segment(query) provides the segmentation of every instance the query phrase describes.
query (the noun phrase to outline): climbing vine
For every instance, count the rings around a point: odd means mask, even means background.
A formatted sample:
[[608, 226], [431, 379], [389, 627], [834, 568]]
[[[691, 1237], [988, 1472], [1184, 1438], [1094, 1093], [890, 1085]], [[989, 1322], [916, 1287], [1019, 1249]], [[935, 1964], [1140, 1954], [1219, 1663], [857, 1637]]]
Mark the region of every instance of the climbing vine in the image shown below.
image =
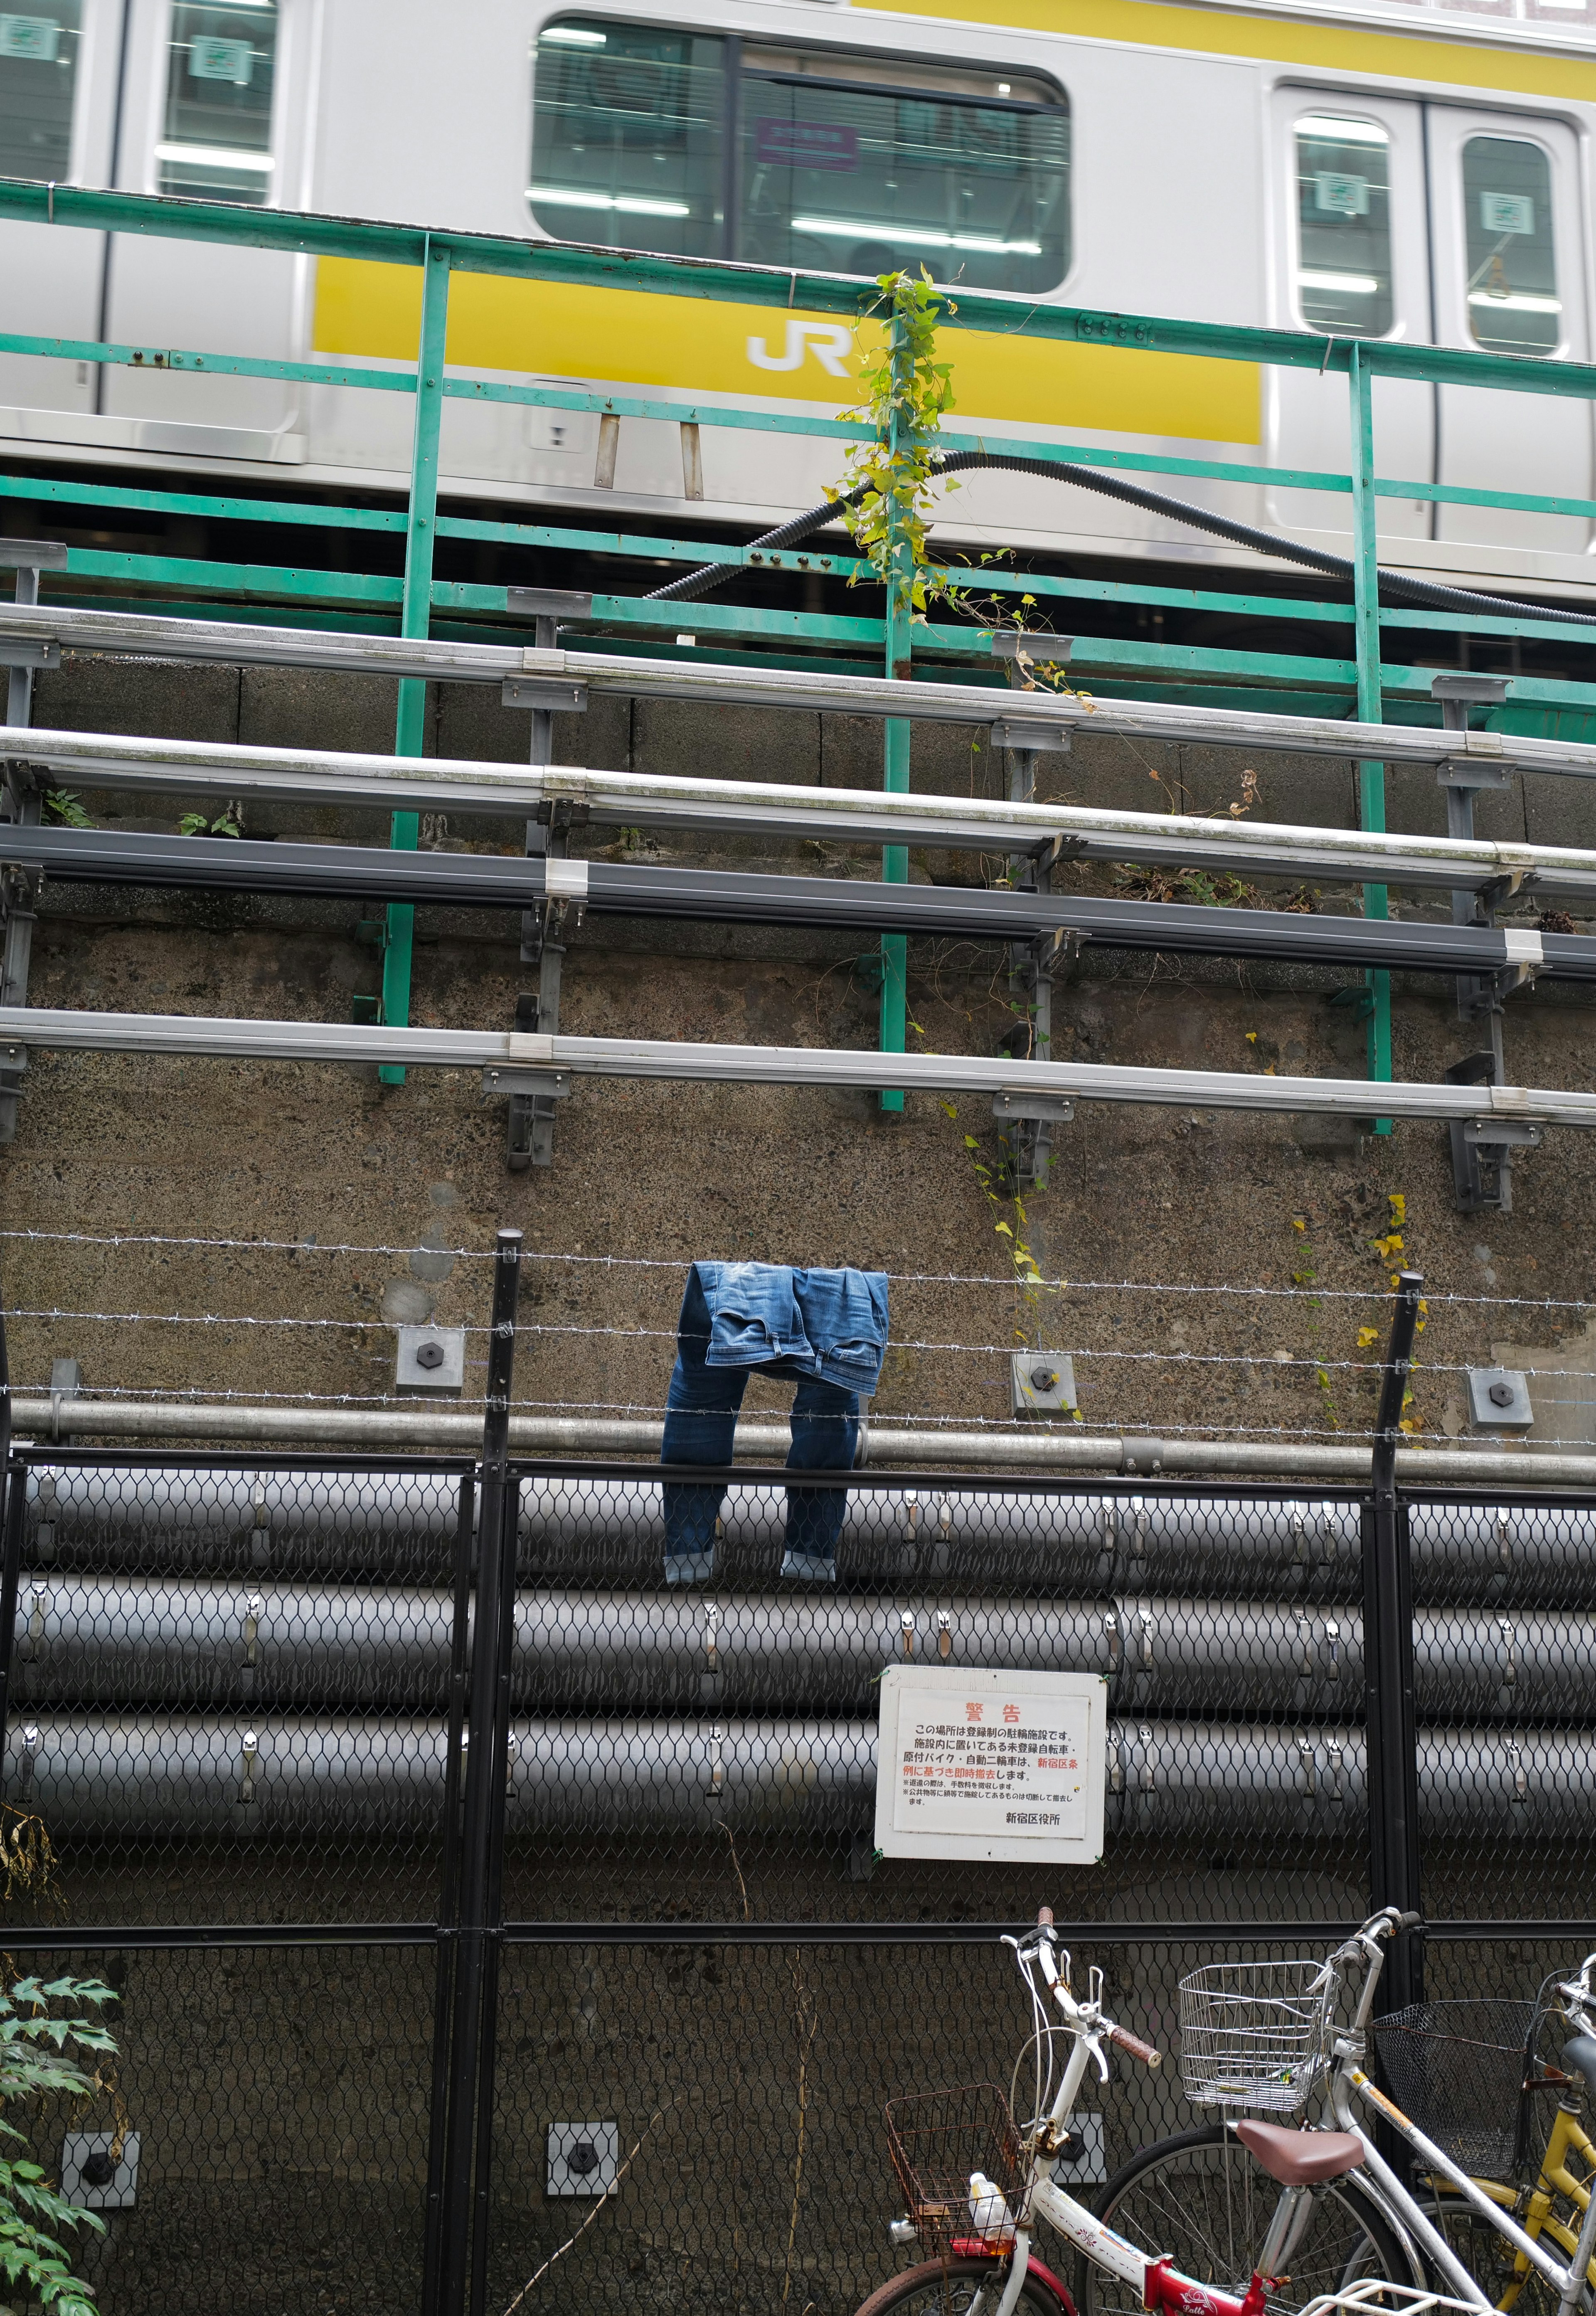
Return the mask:
[[[923, 266], [918, 281], [905, 272], [878, 276], [879, 296], [867, 318], [884, 318], [880, 340], [865, 352], [861, 375], [863, 400], [844, 414], [863, 420], [876, 430], [872, 438], [857, 443], [848, 455], [843, 477], [826, 494], [834, 501], [862, 491], [858, 503], [843, 510], [843, 521], [861, 549], [870, 575], [882, 584], [892, 584], [895, 552], [912, 572], [911, 608], [923, 616], [930, 589], [937, 592], [944, 575], [930, 567], [928, 539], [942, 454], [934, 442], [943, 413], [953, 406], [950, 363], [937, 361], [936, 330], [939, 315], [958, 309], [936, 290]], [[950, 477], [942, 487], [958, 487]]]

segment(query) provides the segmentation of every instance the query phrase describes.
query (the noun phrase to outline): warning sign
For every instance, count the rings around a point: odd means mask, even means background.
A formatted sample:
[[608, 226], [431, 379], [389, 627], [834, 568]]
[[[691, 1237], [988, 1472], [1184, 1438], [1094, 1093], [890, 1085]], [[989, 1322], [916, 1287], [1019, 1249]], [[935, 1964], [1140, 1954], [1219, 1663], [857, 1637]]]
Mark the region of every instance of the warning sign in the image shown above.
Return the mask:
[[885, 1856], [1097, 1863], [1102, 1855], [1107, 1713], [1106, 1683], [1094, 1675], [898, 1665], [881, 1676], [875, 1847]]

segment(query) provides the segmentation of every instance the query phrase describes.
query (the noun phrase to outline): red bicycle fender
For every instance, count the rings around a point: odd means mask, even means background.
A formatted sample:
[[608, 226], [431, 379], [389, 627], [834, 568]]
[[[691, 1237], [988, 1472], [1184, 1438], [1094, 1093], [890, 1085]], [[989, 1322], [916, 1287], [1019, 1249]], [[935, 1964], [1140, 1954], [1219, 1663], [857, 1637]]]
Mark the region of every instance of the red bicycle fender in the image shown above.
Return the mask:
[[[1071, 2293], [1062, 2281], [1038, 2258], [1032, 2254], [1028, 2262], [1028, 2276], [1036, 2279], [1056, 2298], [1063, 2316], [1078, 2316]], [[965, 2258], [985, 2258], [999, 2261], [1007, 2256], [1007, 2246], [994, 2244], [984, 2238], [954, 2239], [950, 2246], [952, 2256]]]
[[1030, 2259], [1028, 2272], [1030, 2276], [1038, 2279], [1055, 2295], [1065, 2316], [1078, 2316], [1071, 2293], [1061, 2280], [1038, 2258], [1033, 2255]]

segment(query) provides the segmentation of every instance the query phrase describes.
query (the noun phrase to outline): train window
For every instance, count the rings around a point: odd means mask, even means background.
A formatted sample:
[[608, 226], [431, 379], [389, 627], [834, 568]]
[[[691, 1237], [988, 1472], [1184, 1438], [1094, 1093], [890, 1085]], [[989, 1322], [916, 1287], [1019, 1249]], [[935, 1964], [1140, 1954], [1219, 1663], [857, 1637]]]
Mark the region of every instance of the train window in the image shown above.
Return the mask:
[[27, 13], [0, 13], [0, 175], [58, 183], [70, 175], [74, 98], [80, 34], [80, 0], [34, 0]]
[[1052, 85], [1019, 77], [816, 51], [779, 51], [680, 31], [568, 16], [547, 24], [537, 41], [530, 209], [541, 228], [564, 239], [870, 275], [923, 263], [937, 279], [1032, 295], [1057, 285], [1070, 264], [1070, 116], [1067, 102]]
[[769, 58], [751, 50], [745, 54], [740, 107], [738, 255], [750, 261], [873, 276], [903, 267], [983, 289], [1036, 293], [1055, 288], [1069, 269], [1070, 117], [1066, 102], [1043, 85], [823, 55]]
[[1316, 112], [1299, 119], [1296, 125], [1298, 237], [1297, 286], [1302, 319], [1309, 326], [1337, 335], [1380, 336], [1390, 331], [1394, 319], [1389, 196], [1389, 134], [1378, 121]]
[[691, 32], [572, 19], [548, 25], [538, 40], [531, 180], [527, 197], [535, 220], [548, 234], [561, 239], [686, 255], [721, 255], [725, 242], [724, 126], [727, 101], [724, 40]]
[[1557, 290], [1553, 231], [1549, 156], [1542, 147], [1525, 138], [1487, 136], [1469, 138], [1463, 147], [1462, 162], [1467, 269], [1467, 308], [1472, 334], [1483, 349], [1521, 355], [1544, 356], [1556, 352], [1562, 338], [1562, 308]]
[[159, 192], [259, 204], [271, 200], [274, 164], [271, 146], [278, 9], [275, 0], [212, 0], [212, 4], [196, 4], [194, 0], [174, 0], [170, 21], [167, 87], [161, 139], [156, 147]]

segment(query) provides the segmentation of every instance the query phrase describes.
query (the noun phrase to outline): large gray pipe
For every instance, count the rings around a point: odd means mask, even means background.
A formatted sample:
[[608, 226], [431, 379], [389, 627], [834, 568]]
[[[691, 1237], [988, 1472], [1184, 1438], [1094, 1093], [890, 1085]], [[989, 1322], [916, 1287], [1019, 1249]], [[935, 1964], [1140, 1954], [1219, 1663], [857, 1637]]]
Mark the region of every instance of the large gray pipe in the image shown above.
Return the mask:
[[[4, 1772], [5, 1800], [38, 1813], [58, 1840], [135, 1836], [140, 1843], [185, 1837], [433, 1839], [440, 1834], [447, 1727], [435, 1718], [129, 1714], [17, 1716], [9, 1731]], [[865, 1720], [522, 1720], [515, 1728], [507, 1792], [510, 1831], [618, 1835], [761, 1830], [791, 1835], [866, 1831], [872, 1822], [876, 1726]], [[1117, 1720], [1110, 1724], [1107, 1782], [1108, 1837], [1201, 1842], [1214, 1838], [1361, 1839], [1366, 1800], [1363, 1733], [1352, 1725], [1285, 1726]], [[1420, 1733], [1419, 1812], [1421, 1832], [1462, 1834], [1479, 1845], [1556, 1838], [1588, 1843], [1596, 1826], [1596, 1734], [1559, 1731], [1475, 1729]]]
[[[786, 1711], [869, 1714], [881, 1670], [895, 1662], [1082, 1670], [1106, 1678], [1112, 1706], [1125, 1712], [1332, 1715], [1361, 1709], [1362, 1620], [1354, 1609], [1146, 1597], [1040, 1604], [952, 1599], [940, 1606], [890, 1597], [706, 1599], [675, 1590], [590, 1596], [542, 1589], [519, 1596], [513, 1672], [515, 1709], [590, 1712]], [[446, 1697], [453, 1623], [450, 1594], [240, 1583], [200, 1585], [31, 1575], [20, 1592], [12, 1680], [18, 1708], [86, 1706], [439, 1709]], [[1414, 1660], [1419, 1710], [1431, 1721], [1537, 1717], [1596, 1722], [1596, 1617], [1440, 1610], [1415, 1617]]]
[[[850, 1490], [840, 1554], [844, 1573], [879, 1586], [946, 1584], [1074, 1591], [1180, 1590], [1244, 1596], [1263, 1590], [1351, 1601], [1360, 1590], [1360, 1512], [1355, 1503], [1285, 1498], [1261, 1501], [1099, 1495], [1088, 1492]], [[450, 1475], [58, 1468], [31, 1472], [29, 1565], [43, 1569], [225, 1572], [243, 1575], [372, 1575], [424, 1583], [446, 1581], [451, 1564], [459, 1482]], [[1429, 1604], [1583, 1602], [1596, 1537], [1596, 1510], [1417, 1505], [1410, 1519], [1417, 1594]], [[662, 1487], [655, 1478], [527, 1480], [521, 1492], [522, 1575], [599, 1583], [645, 1582], [663, 1572]], [[722, 1575], [734, 1585], [766, 1585], [780, 1561], [784, 1518], [783, 1491], [735, 1484], [722, 1515]]]

